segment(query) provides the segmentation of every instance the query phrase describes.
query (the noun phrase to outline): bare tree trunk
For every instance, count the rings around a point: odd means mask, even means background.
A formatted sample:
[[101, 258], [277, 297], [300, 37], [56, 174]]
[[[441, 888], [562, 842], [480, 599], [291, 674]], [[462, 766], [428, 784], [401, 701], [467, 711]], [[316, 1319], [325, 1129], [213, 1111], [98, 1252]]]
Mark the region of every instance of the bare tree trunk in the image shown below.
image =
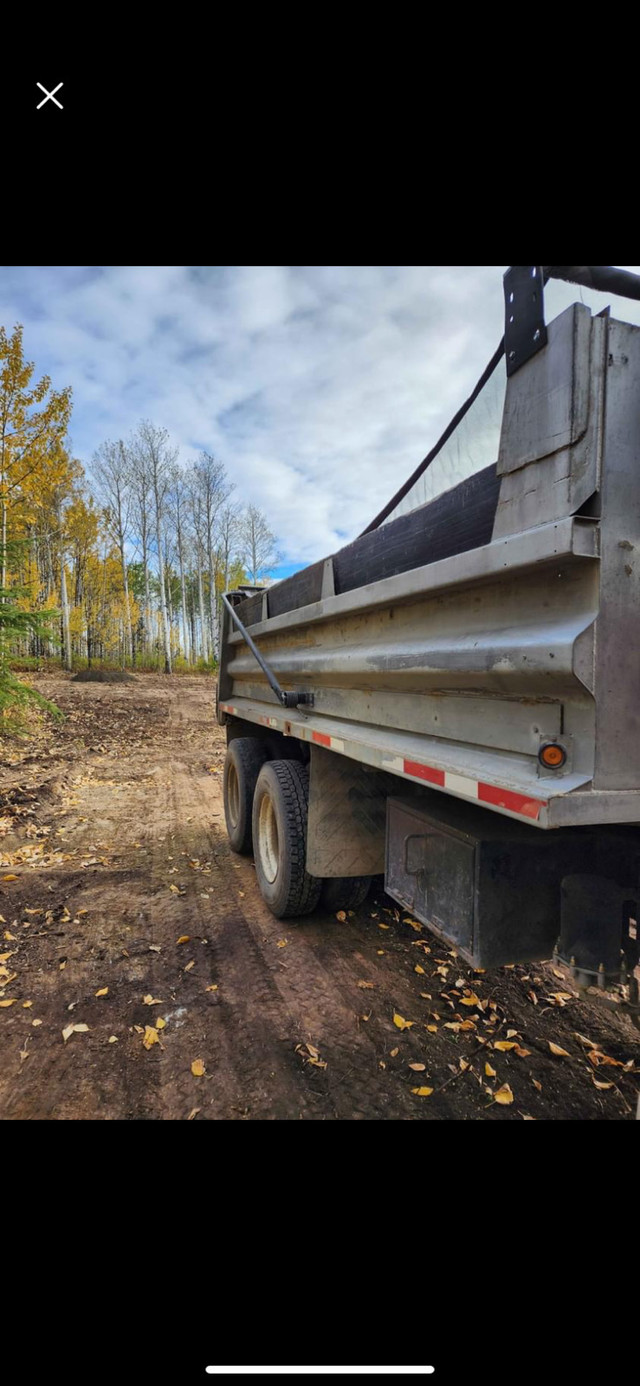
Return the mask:
[[198, 547], [197, 563], [199, 604], [201, 635], [201, 654], [206, 663], [208, 662], [209, 656], [207, 634], [207, 623], [205, 618], [201, 555]]
[[208, 552], [209, 574], [209, 584], [210, 588], [209, 593], [210, 617], [211, 645], [212, 656], [215, 656], [217, 646], [216, 631], [216, 610], [217, 604], [215, 574], [215, 567], [211, 543], [209, 543]]
[[160, 601], [162, 633], [164, 648], [164, 673], [172, 674], [169, 628], [165, 581], [165, 570], [162, 549], [163, 543], [158, 494], [156, 488], [156, 523], [158, 554]]
[[67, 590], [64, 555], [61, 555], [61, 595], [63, 638], [63, 665], [66, 670], [71, 671], [72, 667], [71, 642], [70, 629], [70, 611]]
[[190, 662], [189, 636], [187, 621], [185, 583], [182, 542], [182, 536], [180, 522], [178, 518], [177, 533], [177, 539], [180, 576], [182, 619], [185, 661]]
[[[7, 580], [7, 510], [6, 499], [3, 493], [2, 506], [2, 564], [1, 585], [3, 593], [5, 592]], [[2, 483], [4, 490], [4, 477]], [[3, 595], [3, 601], [6, 599]]]

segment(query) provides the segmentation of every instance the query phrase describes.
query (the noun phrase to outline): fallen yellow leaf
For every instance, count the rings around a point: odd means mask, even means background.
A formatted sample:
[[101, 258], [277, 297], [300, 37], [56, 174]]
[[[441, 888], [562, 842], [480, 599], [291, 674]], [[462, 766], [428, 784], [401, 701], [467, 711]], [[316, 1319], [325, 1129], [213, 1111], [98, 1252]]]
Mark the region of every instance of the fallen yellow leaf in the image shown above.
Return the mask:
[[192, 1109], [187, 1118], [187, 1120], [193, 1120], [196, 1116], [201, 1110], [198, 1106]]
[[158, 1030], [165, 1028], [167, 1023], [165, 1019], [161, 1017], [158, 1017], [155, 1023], [155, 1028]]
[[96, 997], [100, 997], [104, 996], [108, 994], [108, 986], [97, 991], [95, 994]]
[[485, 1064], [485, 1073], [487, 1077], [497, 1077], [496, 1069], [495, 1071], [487, 1061]]
[[2, 881], [14, 881], [18, 879], [18, 876], [14, 874], [7, 874], [2, 877]]
[[28, 1001], [23, 1002], [23, 1008], [29, 1008], [33, 1006], [33, 1002], [30, 1000], [26, 1000]]
[[494, 1049], [505, 1052], [509, 1051], [517, 1047], [516, 1042], [514, 1041], [503, 1041], [494, 1041]]
[[277, 945], [275, 945], [279, 948], [282, 948], [286, 946], [288, 941], [286, 938], [277, 941]]
[[190, 941], [190, 936], [184, 935], [178, 938], [177, 943], [179, 945]]
[[414, 1022], [405, 1020], [402, 1016], [394, 1012], [393, 1019], [394, 1024], [402, 1031], [413, 1026]]
[[82, 1023], [77, 1024], [73, 1024], [67, 1027], [62, 1031], [63, 1039], [66, 1042], [74, 1032], [86, 1032], [90, 1029], [86, 1024]]
[[531, 1056], [531, 1051], [529, 1051], [517, 1044], [516, 1044], [514, 1048], [514, 1053], [522, 1058]]
[[185, 966], [184, 970], [185, 972], [191, 970], [195, 964], [193, 959]]
[[147, 994], [143, 999], [143, 1003], [150, 1006], [152, 1005], [165, 1004], [161, 999], [155, 998], [150, 994]]
[[425, 975], [425, 969], [421, 966], [418, 964], [419, 965], [415, 965], [414, 970], [417, 974], [424, 975]]
[[549, 1040], [549, 1045], [550, 1051], [557, 1056], [568, 1057], [572, 1056], [566, 1051], [559, 1046], [550, 1041]]
[[43, 1023], [41, 1019], [35, 1019], [31, 1022], [33, 1027], [37, 1027], [39, 1026]]
[[108, 1041], [109, 1043], [113, 1043], [118, 1041], [118, 1037], [114, 1035], [110, 1036]]
[[146, 1049], [150, 1049], [155, 1043], [159, 1042], [159, 1038], [156, 1028], [146, 1025], [143, 1038], [143, 1045]]
[[480, 999], [474, 993], [470, 996], [461, 998], [461, 1004], [468, 1006], [473, 1006], [480, 1005]]
[[616, 1060], [611, 1057], [605, 1055], [600, 1051], [596, 1049], [586, 1055], [595, 1067], [600, 1065], [609, 1066], [616, 1066], [625, 1067], [622, 1061]]
[[0, 1007], [5, 1008], [9, 1007], [16, 1003], [16, 998], [11, 999], [0, 1000]]
[[218, 986], [217, 984], [213, 984], [208, 986], [204, 989], [208, 992], [212, 992], [218, 990]]
[[414, 1095], [418, 1095], [424, 1097], [428, 1096], [432, 1094], [434, 1089], [426, 1086], [421, 1086], [423, 1087], [412, 1088], [411, 1091]]
[[425, 1027], [428, 1031], [433, 1033], [437, 1033], [438, 1027], [439, 1026], [432, 1024], [430, 1024], [425, 1026]]
[[390, 1055], [391, 1057], [395, 1057], [399, 1054], [399, 1049], [396, 1047], [390, 1051]]
[[191, 1071], [193, 1075], [197, 1077], [204, 1076], [205, 1072], [205, 1064], [200, 1058], [191, 1063]]
[[508, 1084], [505, 1084], [493, 1094], [495, 1101], [502, 1105], [508, 1105], [513, 1103], [514, 1099], [513, 1093]]
[[426, 1065], [419, 1063], [409, 1063], [409, 1068], [415, 1071], [426, 1071]]

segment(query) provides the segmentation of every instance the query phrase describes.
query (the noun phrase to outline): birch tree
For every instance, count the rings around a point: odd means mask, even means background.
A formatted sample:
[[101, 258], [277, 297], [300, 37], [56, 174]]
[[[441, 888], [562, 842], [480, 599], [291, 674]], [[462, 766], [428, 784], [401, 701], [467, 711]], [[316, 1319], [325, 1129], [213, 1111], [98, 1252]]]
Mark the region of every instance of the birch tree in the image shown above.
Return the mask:
[[240, 527], [241, 511], [237, 505], [225, 505], [220, 512], [218, 527], [218, 538], [219, 568], [223, 591], [227, 590], [229, 583], [229, 577], [232, 561], [236, 557], [240, 540]]
[[175, 467], [172, 472], [169, 499], [169, 505], [175, 530], [180, 584], [183, 639], [184, 656], [187, 662], [191, 662], [190, 636], [187, 620], [186, 587], [185, 578], [185, 551], [187, 539], [186, 531], [188, 499], [188, 486], [184, 472], [179, 468]]
[[203, 574], [203, 560], [206, 548], [205, 537], [204, 509], [200, 487], [195, 470], [191, 469], [188, 475], [188, 499], [190, 518], [192, 527], [197, 574], [197, 589], [200, 629], [200, 654], [206, 663], [209, 659], [209, 646], [207, 622], [205, 616]]
[[130, 531], [133, 500], [131, 463], [123, 442], [114, 443], [107, 441], [94, 454], [92, 469], [94, 481], [105, 508], [105, 521], [117, 544], [121, 564], [125, 606], [125, 664], [127, 659], [133, 662], [133, 643], [127, 567], [126, 546]]
[[149, 561], [152, 530], [151, 511], [151, 489], [147, 454], [139, 439], [134, 437], [129, 447], [130, 475], [130, 482], [132, 493], [134, 529], [137, 545], [141, 558], [144, 588], [143, 623], [145, 649], [148, 653], [152, 643], [152, 629]]
[[279, 556], [276, 550], [276, 537], [270, 528], [264, 513], [251, 503], [246, 508], [241, 519], [239, 528], [242, 559], [249, 573], [253, 584], [257, 583], [260, 576], [277, 563]]
[[139, 425], [137, 433], [139, 450], [146, 463], [152, 502], [158, 566], [159, 594], [162, 636], [164, 648], [164, 670], [168, 675], [172, 673], [170, 630], [165, 582], [164, 545], [164, 521], [171, 471], [177, 456], [177, 449], [171, 448], [168, 431], [146, 420]]
[[196, 482], [201, 498], [201, 512], [203, 535], [209, 578], [209, 604], [210, 642], [212, 653], [216, 654], [218, 639], [217, 603], [216, 584], [216, 525], [219, 514], [233, 487], [227, 483], [226, 470], [223, 464], [211, 454], [204, 451], [194, 468]]

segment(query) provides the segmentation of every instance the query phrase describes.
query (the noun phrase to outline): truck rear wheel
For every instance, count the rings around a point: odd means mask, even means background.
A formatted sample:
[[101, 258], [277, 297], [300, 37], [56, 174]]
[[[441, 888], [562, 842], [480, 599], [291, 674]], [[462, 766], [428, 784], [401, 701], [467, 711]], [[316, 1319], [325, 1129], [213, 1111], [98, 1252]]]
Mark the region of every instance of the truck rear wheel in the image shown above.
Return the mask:
[[363, 903], [369, 891], [372, 879], [369, 875], [368, 876], [347, 877], [325, 878], [322, 885], [321, 894], [321, 904], [327, 910], [333, 912], [337, 910], [355, 910]]
[[253, 840], [256, 875], [262, 896], [272, 913], [279, 919], [310, 913], [317, 905], [322, 883], [321, 879], [309, 875], [306, 870], [306, 861], [309, 773], [307, 767], [296, 761], [272, 760], [263, 765], [258, 776], [253, 803]]
[[237, 853], [250, 854], [252, 849], [252, 807], [255, 788], [260, 771], [268, 756], [267, 746], [261, 738], [240, 737], [232, 740], [228, 746], [224, 765], [223, 794], [226, 825], [231, 846]]

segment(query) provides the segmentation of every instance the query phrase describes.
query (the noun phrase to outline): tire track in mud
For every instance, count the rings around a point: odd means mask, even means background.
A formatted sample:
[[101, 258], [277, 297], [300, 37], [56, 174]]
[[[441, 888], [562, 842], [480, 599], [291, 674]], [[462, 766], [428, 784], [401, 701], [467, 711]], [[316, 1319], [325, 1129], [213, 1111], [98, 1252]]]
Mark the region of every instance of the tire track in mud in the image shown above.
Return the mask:
[[[405, 1081], [380, 1082], [389, 1053], [401, 1040], [391, 1021], [396, 1001], [385, 993], [384, 981], [363, 957], [361, 936], [343, 925], [336, 944], [322, 934], [336, 925], [333, 918], [276, 921], [261, 898], [252, 863], [231, 853], [226, 836], [220, 776], [209, 776], [185, 760], [173, 763], [168, 795], [160, 811], [168, 829], [163, 847], [171, 840], [174, 865], [184, 852], [199, 860], [211, 860], [211, 877], [203, 877], [211, 897], [206, 903], [190, 890], [189, 907], [208, 941], [207, 954], [212, 983], [219, 985], [216, 1007], [207, 1006], [202, 1041], [223, 1047], [215, 1059], [216, 1075], [202, 1115], [225, 1116], [238, 1111], [251, 1117], [369, 1119], [393, 1116], [429, 1119], [435, 1111], [417, 1107]], [[322, 1070], [305, 1063], [295, 1045], [314, 1044], [328, 1068]], [[417, 1036], [402, 1035], [407, 1061], [424, 1058]], [[358, 980], [376, 978], [376, 1006], [362, 1006], [372, 995], [358, 989]], [[171, 1107], [178, 1097], [175, 1079], [168, 1079], [167, 1102]], [[173, 701], [170, 720], [181, 725], [184, 711]], [[273, 956], [279, 939], [288, 938], [287, 948]], [[400, 982], [406, 996], [408, 982], [404, 976], [392, 980]]]
[[[189, 956], [196, 956], [196, 969], [176, 991], [179, 1012], [184, 1006], [187, 1016], [178, 1027], [171, 1019], [162, 1036], [166, 1056], [161, 1065], [160, 1084], [167, 1107], [173, 1107], [186, 1086], [193, 1083], [194, 1101], [205, 1117], [249, 1116], [253, 1118], [316, 1117], [317, 1099], [309, 1089], [295, 1050], [295, 1023], [237, 897], [237, 885], [222, 868], [219, 837], [201, 821], [209, 803], [220, 803], [214, 781], [196, 773], [185, 762], [173, 765], [172, 785], [164, 806], [174, 861], [179, 862], [183, 851], [193, 860], [211, 861], [211, 876], [186, 868], [192, 888], [174, 906], [191, 938], [207, 938], [205, 949], [188, 948]], [[194, 1081], [189, 1072], [192, 1059], [204, 1058], [209, 1078]], [[158, 858], [154, 873], [168, 868], [158, 857], [166, 842], [156, 847]], [[198, 897], [195, 888], [200, 882], [210, 896], [206, 902]], [[188, 831], [188, 817], [201, 819], [194, 831]], [[204, 991], [207, 984], [219, 987], [213, 995]]]
[[[198, 839], [205, 852], [213, 850], [216, 873], [211, 888], [217, 902], [212, 909], [196, 900], [195, 908], [209, 941], [208, 955], [221, 985], [219, 1015], [226, 1045], [226, 1055], [251, 1114], [290, 1117], [305, 1115], [368, 1119], [393, 1115], [415, 1116], [414, 1105], [401, 1084], [382, 1085], [380, 1059], [396, 1043], [385, 1016], [371, 1023], [361, 1021], [363, 993], [358, 991], [357, 981], [369, 972], [360, 952], [353, 955], [341, 928], [339, 945], [329, 946], [329, 968], [326, 963], [327, 944], [313, 941], [323, 926], [306, 920], [276, 921], [262, 901], [252, 867], [246, 859], [234, 859], [220, 828]], [[185, 766], [175, 772], [176, 825], [183, 824], [191, 811], [206, 802], [221, 805], [217, 782], [204, 779], [199, 787]], [[326, 1071], [304, 1064], [295, 1047], [308, 1041], [319, 1049]], [[281, 960], [273, 957], [279, 936], [289, 940]], [[277, 1081], [277, 1099], [270, 1099], [266, 1075]], [[244, 889], [244, 903], [238, 900], [240, 884]], [[308, 1097], [310, 1084], [313, 1088], [312, 1109]], [[328, 920], [323, 927], [330, 929], [334, 921]]]

